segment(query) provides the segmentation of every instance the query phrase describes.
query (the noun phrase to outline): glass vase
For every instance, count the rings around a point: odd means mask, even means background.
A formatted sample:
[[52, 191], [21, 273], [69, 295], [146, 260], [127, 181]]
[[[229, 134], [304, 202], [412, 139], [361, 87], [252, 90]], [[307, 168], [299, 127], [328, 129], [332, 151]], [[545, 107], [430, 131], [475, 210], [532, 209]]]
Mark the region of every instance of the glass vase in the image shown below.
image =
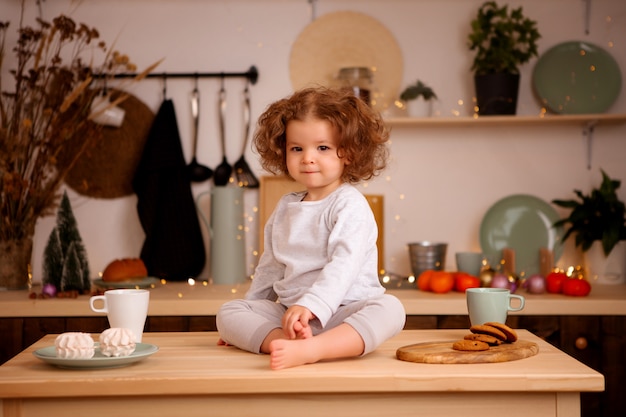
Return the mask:
[[19, 239], [0, 240], [0, 289], [5, 290], [22, 290], [28, 288], [33, 244], [32, 235]]

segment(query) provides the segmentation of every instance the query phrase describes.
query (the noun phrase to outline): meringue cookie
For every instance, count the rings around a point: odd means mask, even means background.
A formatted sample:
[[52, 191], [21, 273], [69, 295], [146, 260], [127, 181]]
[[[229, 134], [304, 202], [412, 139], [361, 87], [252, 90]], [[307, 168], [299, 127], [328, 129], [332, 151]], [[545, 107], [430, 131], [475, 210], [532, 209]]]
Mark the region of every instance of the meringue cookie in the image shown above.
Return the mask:
[[130, 329], [124, 328], [109, 328], [100, 334], [99, 340], [100, 344], [100, 350], [103, 355], [109, 357], [122, 357], [131, 355], [135, 350], [136, 345], [134, 333]]
[[89, 334], [80, 332], [67, 332], [59, 335], [55, 340], [55, 348], [57, 357], [68, 359], [89, 359], [93, 357], [95, 352], [94, 342], [92, 338]]

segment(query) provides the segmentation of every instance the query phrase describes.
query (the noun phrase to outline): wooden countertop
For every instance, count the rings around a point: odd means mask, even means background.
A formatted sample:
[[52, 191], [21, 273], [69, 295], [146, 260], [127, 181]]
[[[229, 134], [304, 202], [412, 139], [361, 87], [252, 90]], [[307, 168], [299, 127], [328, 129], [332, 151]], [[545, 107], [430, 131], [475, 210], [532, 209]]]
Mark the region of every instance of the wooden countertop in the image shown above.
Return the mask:
[[[250, 284], [228, 285], [215, 285], [197, 282], [193, 287], [184, 282], [158, 284], [151, 292], [149, 316], [213, 316], [225, 301], [243, 297]], [[586, 297], [571, 297], [558, 294], [533, 295], [522, 291], [517, 292], [526, 298], [525, 309], [512, 315], [626, 315], [626, 285], [594, 285], [591, 294]], [[99, 316], [103, 314], [92, 312], [89, 307], [88, 296], [80, 296], [75, 299], [29, 299], [27, 291], [0, 291], [0, 317], [76, 317]], [[467, 311], [464, 294], [455, 292], [444, 294], [438, 294], [411, 289], [394, 289], [387, 292], [398, 297], [403, 303], [408, 315], [466, 315]]]
[[142, 341], [159, 346], [158, 352], [139, 362], [122, 368], [70, 371], [58, 368], [43, 362], [32, 355], [33, 350], [53, 345], [55, 335], [48, 335], [0, 367], [0, 398], [7, 398], [104, 397], [140, 395], [196, 395], [235, 394], [347, 392], [371, 393], [392, 392], [575, 392], [604, 390], [604, 379], [602, 375], [525, 330], [518, 330], [519, 339], [539, 344], [539, 353], [533, 357], [509, 362], [485, 364], [439, 365], [405, 362], [395, 359], [395, 352], [399, 347], [422, 342], [459, 340], [468, 330], [452, 330], [416, 330], [404, 331], [386, 342], [374, 352], [361, 358], [324, 362], [278, 371], [269, 370], [269, 356], [248, 353], [233, 347], [217, 346], [218, 335], [214, 332], [176, 333], [145, 333]]

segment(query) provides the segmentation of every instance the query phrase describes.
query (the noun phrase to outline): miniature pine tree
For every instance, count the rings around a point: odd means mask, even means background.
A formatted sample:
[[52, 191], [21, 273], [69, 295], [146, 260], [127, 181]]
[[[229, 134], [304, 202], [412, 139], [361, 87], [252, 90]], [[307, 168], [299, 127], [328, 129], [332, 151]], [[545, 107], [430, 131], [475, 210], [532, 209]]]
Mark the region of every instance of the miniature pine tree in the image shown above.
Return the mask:
[[57, 214], [57, 223], [50, 236], [44, 255], [44, 282], [52, 283], [60, 291], [74, 290], [87, 291], [91, 288], [90, 275], [86, 252], [80, 236], [75, 218], [66, 192], [64, 192]]
[[61, 279], [63, 268], [63, 254], [57, 229], [55, 226], [50, 235], [44, 252], [43, 271], [43, 276], [42, 280], [44, 284], [52, 284], [59, 291], [61, 287]]
[[83, 284], [81, 263], [76, 248], [76, 242], [71, 242], [65, 255], [65, 256], [61, 278], [61, 291], [68, 291], [73, 290], [82, 291], [84, 288]]

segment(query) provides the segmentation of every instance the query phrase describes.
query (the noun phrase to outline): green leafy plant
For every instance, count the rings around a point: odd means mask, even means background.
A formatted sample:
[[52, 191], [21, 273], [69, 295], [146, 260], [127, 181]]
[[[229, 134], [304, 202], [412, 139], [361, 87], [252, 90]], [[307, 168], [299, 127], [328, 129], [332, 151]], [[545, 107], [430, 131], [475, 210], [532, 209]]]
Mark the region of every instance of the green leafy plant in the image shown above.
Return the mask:
[[519, 73], [518, 67], [537, 55], [537, 41], [541, 36], [538, 31], [536, 21], [524, 17], [522, 7], [509, 10], [507, 5], [499, 7], [495, 1], [487, 1], [479, 8], [476, 18], [471, 21], [472, 30], [469, 36], [469, 49], [477, 51], [471, 69], [475, 74], [480, 75], [495, 73], [510, 73], [515, 74]]
[[426, 85], [422, 81], [418, 80], [415, 83], [407, 87], [400, 95], [400, 99], [404, 101], [408, 101], [416, 99], [421, 96], [427, 101], [432, 99], [436, 99], [437, 97], [432, 88]]
[[570, 235], [575, 234], [575, 243], [577, 247], [581, 247], [583, 251], [587, 251], [595, 241], [601, 241], [604, 254], [608, 255], [620, 240], [626, 240], [626, 205], [617, 197], [616, 190], [621, 186], [621, 181], [612, 179], [601, 169], [603, 180], [599, 188], [593, 189], [589, 195], [584, 195], [579, 189], [573, 192], [578, 196], [578, 200], [553, 200], [552, 204], [572, 210], [569, 216], [554, 223], [554, 227], [569, 225], [563, 237], [564, 242]]

